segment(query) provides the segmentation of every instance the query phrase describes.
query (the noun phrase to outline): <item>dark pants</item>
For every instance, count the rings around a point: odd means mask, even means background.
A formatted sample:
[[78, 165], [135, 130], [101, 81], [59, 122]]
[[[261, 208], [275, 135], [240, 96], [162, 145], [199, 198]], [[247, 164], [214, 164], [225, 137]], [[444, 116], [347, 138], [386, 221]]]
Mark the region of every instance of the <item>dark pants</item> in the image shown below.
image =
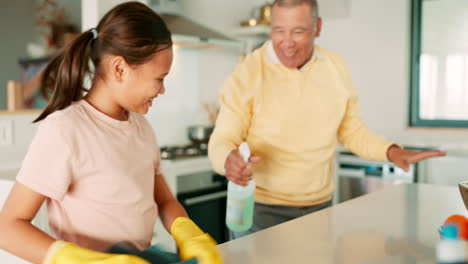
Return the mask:
[[253, 223], [252, 227], [248, 230], [244, 232], [236, 232], [230, 231], [230, 240], [242, 237], [273, 226], [277, 225], [302, 216], [324, 209], [330, 206], [333, 202], [329, 201], [324, 203], [316, 205], [303, 207], [296, 207], [255, 203], [254, 208], [254, 214]]

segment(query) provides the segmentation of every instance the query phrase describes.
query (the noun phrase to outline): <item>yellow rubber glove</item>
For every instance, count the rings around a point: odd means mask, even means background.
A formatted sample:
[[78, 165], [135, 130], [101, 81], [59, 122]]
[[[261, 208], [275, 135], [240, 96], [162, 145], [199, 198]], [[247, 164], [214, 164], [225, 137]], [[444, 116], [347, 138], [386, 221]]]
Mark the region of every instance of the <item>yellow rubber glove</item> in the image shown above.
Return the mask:
[[198, 264], [222, 264], [222, 258], [216, 246], [217, 244], [215, 240], [208, 234], [203, 232], [193, 221], [185, 217], [178, 217], [173, 223], [171, 227], [171, 233], [174, 238], [179, 249], [179, 254], [182, 260], [184, 260], [196, 257], [198, 261]]
[[55, 241], [49, 248], [45, 258], [42, 264], [151, 264], [145, 260], [136, 256], [121, 254], [114, 254], [104, 253], [93, 251], [88, 249], [82, 248], [72, 243], [68, 243], [64, 241]]

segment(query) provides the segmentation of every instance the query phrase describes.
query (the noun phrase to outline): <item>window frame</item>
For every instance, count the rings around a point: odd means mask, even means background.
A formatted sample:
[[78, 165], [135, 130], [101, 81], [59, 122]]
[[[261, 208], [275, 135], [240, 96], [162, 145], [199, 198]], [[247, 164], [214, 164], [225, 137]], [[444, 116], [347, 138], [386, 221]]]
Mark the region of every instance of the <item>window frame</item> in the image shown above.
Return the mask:
[[421, 118], [420, 113], [420, 102], [419, 98], [420, 94], [420, 66], [421, 48], [422, 40], [421, 42], [422, 28], [422, 4], [424, 0], [412, 0], [411, 35], [411, 52], [410, 63], [411, 67], [410, 86], [410, 100], [409, 104], [410, 108], [409, 115], [409, 127], [425, 127], [448, 128], [468, 128], [468, 120], [426, 119]]

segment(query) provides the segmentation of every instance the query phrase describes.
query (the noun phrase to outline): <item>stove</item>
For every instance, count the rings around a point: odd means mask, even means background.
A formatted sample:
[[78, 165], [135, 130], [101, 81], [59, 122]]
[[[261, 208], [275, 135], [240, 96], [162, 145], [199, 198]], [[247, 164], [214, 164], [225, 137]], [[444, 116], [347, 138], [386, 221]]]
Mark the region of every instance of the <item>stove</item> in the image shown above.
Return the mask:
[[227, 241], [229, 233], [225, 225], [227, 186], [228, 183], [225, 177], [214, 172], [211, 163], [207, 157], [208, 147], [207, 143], [203, 143], [197, 144], [193, 143], [185, 145], [171, 145], [161, 146], [160, 150], [162, 162], [161, 161], [162, 170], [169, 187], [189, 216], [201, 229], [208, 233], [220, 244]]
[[207, 156], [208, 149], [208, 145], [205, 143], [202, 143], [198, 144], [179, 145], [171, 146], [162, 146], [160, 149], [161, 155], [161, 159], [166, 160], [175, 160], [188, 158], [193, 157], [200, 157]]

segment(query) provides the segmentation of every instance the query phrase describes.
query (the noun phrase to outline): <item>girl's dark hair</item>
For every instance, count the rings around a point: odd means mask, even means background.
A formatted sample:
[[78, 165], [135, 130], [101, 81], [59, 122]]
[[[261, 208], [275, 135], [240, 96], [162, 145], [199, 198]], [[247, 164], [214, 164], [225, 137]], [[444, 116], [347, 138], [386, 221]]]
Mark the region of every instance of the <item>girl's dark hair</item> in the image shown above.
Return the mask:
[[[137, 2], [126, 2], [111, 9], [101, 20], [96, 29], [98, 36], [94, 38], [93, 30], [89, 30], [80, 34], [63, 49], [52, 59], [43, 72], [41, 82], [41, 94], [50, 101], [45, 109], [34, 122], [42, 120], [55, 111], [63, 109], [70, 105], [75, 101], [82, 99], [83, 95], [87, 90], [84, 86], [85, 75], [96, 77], [100, 74], [99, 66], [103, 56], [108, 55], [122, 56], [129, 65], [138, 65], [147, 62], [156, 52], [172, 47], [171, 34], [166, 25], [159, 15], [144, 4]], [[90, 69], [90, 61], [94, 66], [94, 73]]]

